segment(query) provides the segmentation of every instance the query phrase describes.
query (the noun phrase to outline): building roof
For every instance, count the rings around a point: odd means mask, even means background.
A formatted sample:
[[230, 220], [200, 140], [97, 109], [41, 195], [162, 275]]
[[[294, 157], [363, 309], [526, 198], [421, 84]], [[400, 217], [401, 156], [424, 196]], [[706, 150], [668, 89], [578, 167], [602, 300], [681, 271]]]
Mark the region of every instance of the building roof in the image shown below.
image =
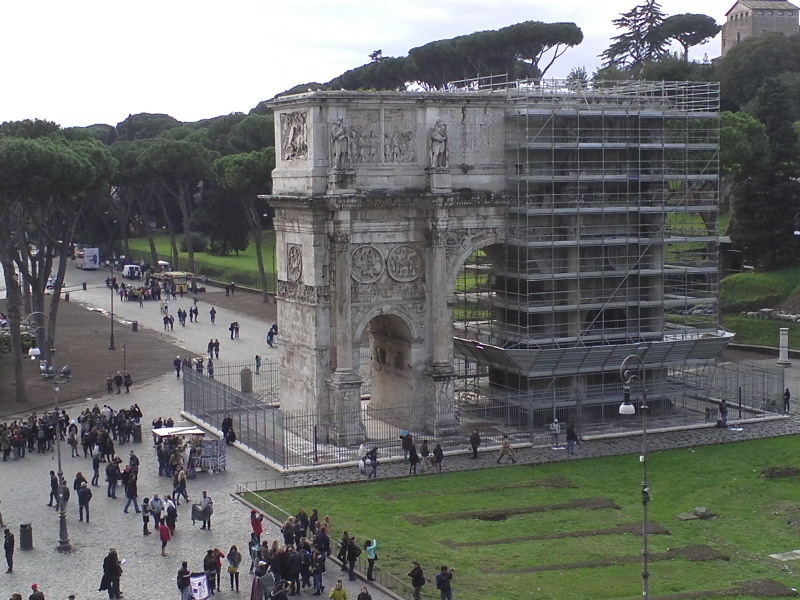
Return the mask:
[[798, 10], [798, 7], [785, 0], [739, 0], [726, 12], [726, 16], [732, 12], [734, 8], [740, 5], [749, 9], [763, 9], [778, 10], [783, 9], [794, 10]]

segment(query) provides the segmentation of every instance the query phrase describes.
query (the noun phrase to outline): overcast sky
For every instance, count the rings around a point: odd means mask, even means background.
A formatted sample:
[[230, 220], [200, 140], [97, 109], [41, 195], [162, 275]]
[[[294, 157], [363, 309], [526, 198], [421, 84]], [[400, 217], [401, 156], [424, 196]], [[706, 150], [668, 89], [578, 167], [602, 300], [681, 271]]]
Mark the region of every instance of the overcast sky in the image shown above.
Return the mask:
[[[117, 124], [132, 113], [166, 113], [182, 121], [193, 121], [238, 111], [247, 112], [260, 102], [295, 85], [312, 81], [325, 82], [345, 71], [368, 62], [370, 52], [380, 48], [385, 56], [405, 56], [411, 48], [433, 41], [530, 20], [546, 22], [575, 22], [584, 32], [583, 44], [566, 52], [547, 75], [558, 78], [566, 76], [573, 67], [584, 66], [591, 75], [600, 62], [596, 56], [609, 46], [609, 38], [617, 33], [610, 21], [643, 0], [324, 0], [165, 0], [155, 1], [81, 0], [77, 2], [42, 0], [37, 2], [8, 0], [0, 4], [2, 71], [3, 90], [0, 94], [0, 122], [34, 118], [52, 120], [64, 126], [82, 126], [97, 123]], [[720, 23], [735, 0], [661, 0], [666, 15], [694, 12], [710, 15]], [[693, 51], [695, 58], [719, 56], [719, 37]]]

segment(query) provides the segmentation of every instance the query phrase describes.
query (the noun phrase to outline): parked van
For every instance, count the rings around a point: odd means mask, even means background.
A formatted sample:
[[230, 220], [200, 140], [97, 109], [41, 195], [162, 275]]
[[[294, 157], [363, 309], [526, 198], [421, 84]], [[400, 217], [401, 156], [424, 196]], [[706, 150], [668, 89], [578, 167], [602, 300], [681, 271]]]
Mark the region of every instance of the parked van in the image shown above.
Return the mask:
[[138, 280], [142, 278], [142, 273], [140, 265], [132, 264], [134, 265], [125, 265], [122, 273], [124, 278]]
[[77, 268], [85, 270], [95, 270], [99, 268], [100, 261], [99, 248], [90, 248], [86, 247], [75, 251], [76, 265]]

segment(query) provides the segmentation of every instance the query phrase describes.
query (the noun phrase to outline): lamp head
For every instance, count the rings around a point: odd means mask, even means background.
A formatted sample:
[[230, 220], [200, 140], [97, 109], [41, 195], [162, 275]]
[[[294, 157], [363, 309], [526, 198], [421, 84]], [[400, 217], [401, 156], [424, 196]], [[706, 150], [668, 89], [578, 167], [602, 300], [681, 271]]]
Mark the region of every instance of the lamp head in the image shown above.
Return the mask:
[[630, 387], [627, 382], [623, 386], [623, 402], [619, 408], [619, 415], [631, 415], [635, 414], [635, 409], [630, 400]]
[[28, 354], [31, 360], [36, 360], [40, 355], [41, 357], [41, 350], [37, 347], [33, 347], [29, 349]]

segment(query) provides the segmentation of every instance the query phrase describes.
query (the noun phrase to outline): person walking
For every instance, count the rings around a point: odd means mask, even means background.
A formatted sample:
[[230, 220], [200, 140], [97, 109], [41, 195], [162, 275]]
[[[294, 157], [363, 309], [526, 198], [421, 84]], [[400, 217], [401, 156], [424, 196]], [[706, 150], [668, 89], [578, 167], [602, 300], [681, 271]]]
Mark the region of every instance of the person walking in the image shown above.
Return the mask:
[[566, 431], [567, 449], [568, 455], [575, 455], [575, 445], [579, 443], [579, 439], [577, 434], [575, 428], [574, 424], [569, 423]]
[[720, 419], [717, 427], [723, 428], [727, 428], [728, 412], [728, 408], [726, 399], [722, 399], [719, 404], [719, 411]]
[[437, 473], [442, 473], [443, 459], [444, 457], [443, 450], [440, 443], [437, 443], [433, 451], [433, 462], [436, 469]]
[[450, 569], [445, 565], [442, 565], [440, 572], [436, 576], [436, 585], [440, 592], [440, 596], [441, 600], [452, 600], [452, 585], [451, 583], [453, 578], [454, 570]]
[[261, 359], [260, 355], [256, 354], [254, 359], [255, 363], [255, 373], [257, 376], [260, 372], [261, 363]]
[[418, 561], [413, 561], [411, 571], [406, 575], [411, 578], [411, 580], [413, 591], [413, 600], [420, 600], [422, 587], [425, 585], [426, 581], [423, 570]]
[[182, 366], [182, 362], [180, 356], [176, 356], [176, 357], [173, 362], [173, 366], [176, 372], [176, 377], [179, 378], [180, 376]]
[[29, 597], [29, 600], [45, 600], [44, 594], [38, 589], [38, 584], [35, 583], [31, 585], [32, 592]]
[[124, 378], [120, 371], [117, 371], [113, 379], [114, 385], [116, 388], [116, 393], [117, 395], [121, 394], [121, 389], [124, 382]]
[[409, 475], [416, 474], [417, 465], [419, 464], [420, 460], [415, 444], [412, 444], [409, 453]]
[[790, 402], [791, 394], [788, 386], [785, 390], [783, 397], [784, 401], [783, 404], [783, 410], [784, 414], [789, 414], [790, 410]]
[[162, 517], [159, 522], [158, 528], [159, 534], [159, 538], [161, 542], [161, 556], [167, 556], [166, 549], [167, 544], [172, 536], [169, 526], [166, 524], [166, 520]]
[[321, 595], [321, 594], [325, 587], [322, 582], [323, 575], [326, 571], [326, 558], [325, 553], [318, 548], [313, 549], [311, 571], [312, 574], [314, 591], [312, 595]]
[[374, 478], [377, 479], [377, 472], [378, 462], [377, 455], [378, 451], [377, 447], [373, 447], [373, 449], [368, 452], [366, 456], [368, 462], [369, 462], [371, 469], [370, 473], [368, 475], [368, 479]]
[[7, 569], [6, 573], [13, 573], [13, 556], [15, 549], [15, 537], [8, 527], [4, 531], [4, 547], [5, 557], [7, 564]]
[[86, 481], [83, 481], [78, 489], [77, 494], [79, 509], [79, 521], [83, 521], [84, 515], [85, 514], [86, 523], [90, 522], [89, 504], [92, 497], [92, 492]]
[[368, 562], [367, 577], [368, 581], [374, 581], [373, 572], [375, 563], [378, 559], [377, 553], [378, 541], [377, 539], [368, 539], [365, 543], [365, 549]]
[[125, 484], [125, 493], [127, 500], [124, 509], [124, 513], [128, 513], [128, 509], [132, 503], [137, 514], [141, 512], [138, 503], [138, 494], [137, 475], [131, 471]]
[[476, 460], [478, 457], [478, 448], [482, 442], [481, 437], [478, 430], [476, 428], [471, 435], [469, 439], [473, 454], [471, 458]]
[[551, 423], [549, 427], [551, 435], [551, 448], [559, 448], [559, 437], [561, 430], [560, 424], [557, 418], [554, 418], [553, 422]]
[[52, 507], [54, 502], [55, 502], [57, 506], [58, 501], [59, 489], [59, 484], [58, 479], [54, 471], [52, 470], [49, 472], [50, 476], [50, 494], [48, 506]]
[[233, 545], [226, 556], [228, 564], [227, 571], [229, 573], [231, 590], [233, 591], [235, 586], [235, 591], [239, 593], [239, 569], [242, 559], [242, 555], [238, 550], [237, 546]]
[[516, 463], [516, 457], [514, 449], [511, 445], [509, 440], [508, 435], [504, 435], [502, 441], [500, 454], [497, 459], [497, 464], [499, 464], [504, 456], [507, 456], [511, 459], [512, 463]]
[[421, 470], [424, 474], [426, 472], [428, 467], [431, 462], [431, 454], [428, 445], [427, 440], [423, 440], [419, 452], [420, 457], [421, 461]]
[[210, 316], [210, 320], [211, 324], [215, 324], [215, 320], [217, 312], [214, 307], [212, 307], [209, 312]]

